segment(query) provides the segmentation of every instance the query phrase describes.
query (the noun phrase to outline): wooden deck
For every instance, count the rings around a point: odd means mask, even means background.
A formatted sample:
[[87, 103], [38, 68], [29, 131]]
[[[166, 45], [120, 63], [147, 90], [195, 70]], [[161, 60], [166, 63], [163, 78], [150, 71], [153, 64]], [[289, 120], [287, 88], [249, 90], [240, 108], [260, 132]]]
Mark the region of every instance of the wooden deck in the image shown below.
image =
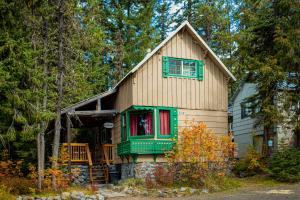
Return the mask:
[[[60, 156], [62, 165], [83, 164], [85, 164], [89, 166], [89, 176], [91, 184], [93, 184], [94, 177], [93, 176], [93, 164], [91, 154], [88, 143], [70, 143], [68, 146], [68, 143], [63, 143], [62, 146], [61, 150], [61, 154]], [[108, 173], [108, 167], [106, 166], [113, 164], [113, 158], [115, 145], [109, 144], [103, 144], [100, 148], [102, 152], [101, 153], [100, 162], [95, 164], [97, 164], [101, 165], [103, 170], [104, 178], [105, 183], [108, 183], [109, 176]]]

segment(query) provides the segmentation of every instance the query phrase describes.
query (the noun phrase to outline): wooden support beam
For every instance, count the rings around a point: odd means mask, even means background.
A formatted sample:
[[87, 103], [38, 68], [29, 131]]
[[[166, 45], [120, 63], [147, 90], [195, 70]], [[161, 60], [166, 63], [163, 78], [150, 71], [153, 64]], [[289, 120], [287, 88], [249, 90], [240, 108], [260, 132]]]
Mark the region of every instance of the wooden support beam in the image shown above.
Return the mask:
[[71, 156], [72, 156], [71, 153], [71, 121], [70, 117], [71, 117], [68, 113], [66, 116], [67, 120], [66, 118], [67, 130], [67, 135], [68, 151], [68, 169], [69, 175], [70, 177], [69, 177], [71, 181]]
[[100, 111], [101, 109], [101, 99], [99, 99], [101, 98], [97, 99], [97, 110]]

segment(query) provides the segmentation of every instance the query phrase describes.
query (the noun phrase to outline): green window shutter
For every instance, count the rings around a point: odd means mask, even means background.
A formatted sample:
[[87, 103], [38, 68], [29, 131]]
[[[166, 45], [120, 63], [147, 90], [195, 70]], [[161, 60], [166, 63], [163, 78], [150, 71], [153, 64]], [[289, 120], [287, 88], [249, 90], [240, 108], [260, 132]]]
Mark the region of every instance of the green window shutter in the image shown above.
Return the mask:
[[173, 133], [172, 137], [177, 138], [178, 138], [178, 112], [176, 108], [175, 108], [170, 111], [171, 113], [170, 112], [171, 116], [171, 125], [172, 135]]
[[162, 75], [164, 78], [168, 76], [168, 72], [169, 58], [164, 56], [162, 58]]
[[200, 80], [204, 80], [204, 61], [203, 60], [199, 60], [197, 63], [197, 68], [198, 70], [197, 75], [197, 79]]

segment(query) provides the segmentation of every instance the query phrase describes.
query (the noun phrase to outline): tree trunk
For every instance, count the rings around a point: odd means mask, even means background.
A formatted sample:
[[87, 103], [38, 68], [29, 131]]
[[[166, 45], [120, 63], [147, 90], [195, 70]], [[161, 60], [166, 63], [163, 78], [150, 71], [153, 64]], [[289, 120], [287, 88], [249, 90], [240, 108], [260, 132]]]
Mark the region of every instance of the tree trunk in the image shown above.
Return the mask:
[[[63, 95], [63, 83], [64, 55], [63, 48], [64, 42], [63, 44], [64, 26], [64, 0], [60, 0], [59, 2], [58, 19], [59, 23], [58, 32], [58, 65], [57, 86], [57, 93], [56, 110], [55, 129], [53, 145], [52, 162], [52, 168], [57, 170], [58, 166], [58, 160], [59, 144], [60, 140], [61, 124], [61, 110]], [[52, 179], [52, 189], [57, 190], [56, 178], [53, 174]]]
[[[41, 124], [41, 132], [38, 134], [37, 139], [38, 159], [38, 190], [41, 191], [43, 184], [44, 177], [45, 159], [45, 140], [44, 138], [45, 132], [47, 128], [47, 122], [43, 121]], [[48, 90], [48, 80], [47, 80], [49, 73], [48, 65], [47, 61], [48, 53], [48, 23], [45, 19], [43, 26], [44, 24], [43, 31], [44, 52], [43, 59], [43, 73], [46, 78], [44, 81], [43, 86], [44, 97], [43, 98], [43, 111], [44, 113], [47, 109], [48, 95], [47, 96]]]

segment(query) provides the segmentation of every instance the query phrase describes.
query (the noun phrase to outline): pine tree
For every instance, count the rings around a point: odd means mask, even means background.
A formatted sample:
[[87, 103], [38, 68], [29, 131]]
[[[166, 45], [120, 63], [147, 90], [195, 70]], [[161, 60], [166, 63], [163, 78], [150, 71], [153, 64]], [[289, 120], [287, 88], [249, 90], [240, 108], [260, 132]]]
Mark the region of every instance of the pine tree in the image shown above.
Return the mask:
[[[288, 77], [288, 73], [295, 72], [299, 78], [299, 60], [296, 58], [299, 57], [298, 43], [295, 43], [295, 39], [300, 35], [296, 33], [299, 28], [299, 2], [293, 1], [264, 1], [258, 2], [246, 1], [242, 4], [241, 13], [241, 25], [243, 29], [240, 36], [239, 46], [239, 50], [242, 62], [249, 72], [253, 73], [254, 81], [257, 85], [257, 93], [248, 100], [254, 102], [254, 106], [260, 107], [260, 111], [254, 115], [258, 119], [256, 124], [264, 127], [264, 143], [267, 147], [267, 142], [273, 135], [275, 126], [282, 123], [284, 119], [284, 115], [279, 105], [289, 103], [285, 98], [290, 95], [296, 97], [295, 92], [291, 92], [289, 87], [284, 86]], [[287, 106], [289, 111], [291, 107]], [[296, 118], [299, 119], [299, 114]], [[284, 94], [287, 92], [289, 95]]]
[[234, 31], [233, 26], [235, 22], [233, 17], [234, 13], [234, 9], [235, 3], [229, 0], [216, 1], [210, 0], [193, 0], [185, 1], [177, 0], [176, 2], [178, 6], [182, 5], [178, 10], [176, 18], [178, 25], [187, 19], [199, 34], [208, 44], [216, 54], [222, 58], [225, 62], [225, 63], [230, 65], [233, 63], [230, 60], [233, 55], [234, 48]]
[[155, 30], [158, 35], [159, 40], [157, 41], [163, 41], [167, 36], [167, 35], [171, 30], [172, 29], [171, 24], [173, 23], [172, 20], [171, 10], [172, 2], [168, 0], [159, 0], [156, 2], [155, 11], [155, 16], [153, 22], [154, 20], [155, 26]]
[[108, 50], [106, 54], [106, 59], [110, 65], [111, 81], [110, 85], [113, 85], [117, 82], [133, 67], [144, 57], [148, 49], [152, 48], [154, 45], [153, 38], [155, 37], [154, 33], [154, 29], [152, 26], [152, 22], [154, 10], [154, 1], [129, 1], [131, 0], [123, 1], [110, 0], [103, 3], [106, 18], [105, 27], [105, 34], [109, 37], [105, 38], [108, 45]]

